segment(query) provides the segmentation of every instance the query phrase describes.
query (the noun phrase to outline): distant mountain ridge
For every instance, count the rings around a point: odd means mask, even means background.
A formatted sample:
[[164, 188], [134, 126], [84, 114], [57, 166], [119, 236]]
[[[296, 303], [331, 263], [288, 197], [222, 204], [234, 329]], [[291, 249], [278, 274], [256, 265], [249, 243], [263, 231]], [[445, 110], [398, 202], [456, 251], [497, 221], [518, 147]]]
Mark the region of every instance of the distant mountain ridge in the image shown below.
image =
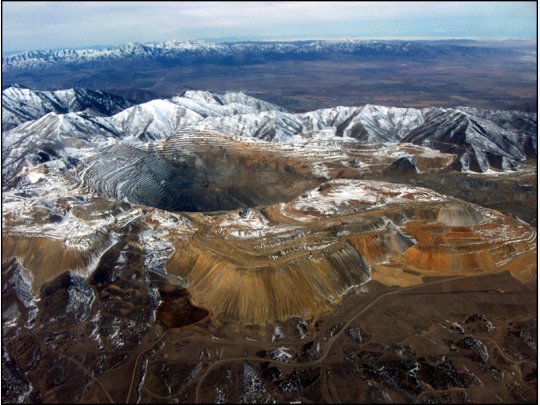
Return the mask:
[[[103, 106], [99, 113], [96, 108], [67, 112], [47, 111], [48, 98], [36, 98], [36, 94], [28, 89], [8, 88], [2, 92], [3, 113], [13, 122], [13, 111], [19, 111], [18, 120], [36, 114], [43, 114], [39, 118], [27, 121], [3, 134], [4, 146], [3, 151], [4, 163], [12, 157], [26, 155], [9, 149], [22, 148], [31, 154], [41, 150], [50, 159], [61, 154], [64, 147], [76, 148], [87, 147], [97, 143], [126, 138], [138, 143], [167, 138], [182, 130], [213, 130], [227, 135], [283, 143], [319, 139], [347, 138], [368, 144], [409, 142], [457, 155], [456, 169], [485, 172], [491, 168], [506, 170], [517, 168], [526, 158], [537, 157], [537, 115], [533, 113], [482, 110], [468, 107], [448, 108], [433, 107], [421, 109], [388, 107], [369, 104], [357, 107], [334, 107], [298, 114], [290, 113], [274, 104], [268, 103], [240, 92], [231, 92], [220, 94], [203, 91], [187, 91], [182, 95], [131, 106], [114, 113], [122, 105], [122, 101], [104, 93], [92, 93], [93, 97], [102, 97], [102, 101], [94, 99], [94, 106]], [[83, 90], [71, 90], [44, 93], [48, 95], [65, 95], [88, 94]], [[31, 112], [23, 114], [26, 107]]]
[[173, 61], [177, 64], [207, 63], [232, 64], [260, 63], [272, 60], [308, 59], [317, 58], [334, 58], [340, 55], [373, 56], [385, 57], [386, 56], [412, 58], [417, 57], [428, 58], [468, 54], [475, 56], [497, 53], [512, 54], [514, 50], [475, 46], [466, 41], [453, 41], [357, 40], [325, 40], [282, 42], [236, 42], [216, 43], [199, 40], [193, 41], [169, 41], [158, 43], [130, 43], [120, 46], [97, 49], [68, 49], [41, 51], [30, 51], [2, 57], [2, 71], [9, 72], [28, 70], [46, 69], [56, 66], [70, 66], [104, 64], [122, 61], [147, 60], [167, 62]]

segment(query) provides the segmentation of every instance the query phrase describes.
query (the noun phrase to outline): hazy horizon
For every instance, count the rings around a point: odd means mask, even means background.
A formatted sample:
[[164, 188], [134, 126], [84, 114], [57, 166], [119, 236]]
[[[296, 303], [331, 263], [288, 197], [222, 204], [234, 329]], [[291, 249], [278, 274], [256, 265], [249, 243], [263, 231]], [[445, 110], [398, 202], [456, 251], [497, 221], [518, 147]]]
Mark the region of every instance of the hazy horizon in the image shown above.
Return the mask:
[[243, 2], [25, 2], [3, 1], [2, 54], [49, 49], [112, 47], [131, 42], [152, 43], [174, 40], [205, 40], [210, 42], [323, 40], [352, 39], [411, 40], [536, 40], [536, 2]]

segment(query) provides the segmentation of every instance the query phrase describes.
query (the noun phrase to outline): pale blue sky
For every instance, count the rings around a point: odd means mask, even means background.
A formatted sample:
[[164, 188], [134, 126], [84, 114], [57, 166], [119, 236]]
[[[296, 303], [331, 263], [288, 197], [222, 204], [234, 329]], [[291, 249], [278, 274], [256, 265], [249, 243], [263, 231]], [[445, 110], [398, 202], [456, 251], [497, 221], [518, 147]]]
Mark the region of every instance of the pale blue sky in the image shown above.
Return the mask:
[[214, 40], [272, 40], [356, 38], [441, 38], [504, 39], [536, 39], [537, 12], [535, 2], [21, 2], [3, 1], [2, 51], [79, 47], [98, 45], [117, 45], [129, 42], [155, 42], [169, 40], [209, 39]]

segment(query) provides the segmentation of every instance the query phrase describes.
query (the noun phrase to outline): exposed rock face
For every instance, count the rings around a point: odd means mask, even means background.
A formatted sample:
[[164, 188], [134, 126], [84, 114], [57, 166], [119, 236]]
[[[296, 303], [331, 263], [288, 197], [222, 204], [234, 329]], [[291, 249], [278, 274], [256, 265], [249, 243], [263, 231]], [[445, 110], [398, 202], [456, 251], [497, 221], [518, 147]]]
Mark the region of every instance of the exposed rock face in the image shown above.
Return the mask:
[[81, 179], [89, 186], [105, 197], [128, 201], [139, 204], [174, 210], [182, 205], [173, 206], [179, 199], [177, 194], [189, 186], [190, 178], [163, 159], [140, 149], [127, 145], [118, 145], [106, 149], [103, 154], [81, 168]]
[[394, 162], [387, 168], [384, 171], [385, 174], [415, 174], [419, 173], [416, 160], [413, 156], [406, 156], [401, 158], [400, 158]]
[[91, 306], [94, 300], [94, 295], [93, 291], [82, 277], [72, 273], [67, 272], [42, 286], [41, 291], [42, 300], [40, 303], [46, 310], [47, 315], [49, 316], [47, 322], [55, 322], [70, 319], [77, 322], [87, 319], [91, 311]]
[[460, 110], [436, 109], [429, 110], [425, 116], [424, 123], [411, 131], [403, 141], [429, 146], [447, 152], [457, 153], [461, 155], [460, 163], [463, 170], [485, 171], [492, 167], [499, 169], [507, 169], [516, 166], [527, 157], [537, 156], [535, 135], [531, 131], [535, 126], [531, 120], [532, 117], [524, 113], [515, 112], [510, 119], [508, 112], [501, 117], [494, 120], [495, 113], [481, 110], [464, 108]]
[[2, 276], [3, 280], [2, 289], [2, 302], [3, 306], [2, 317], [2, 321], [3, 325], [23, 325], [30, 327], [34, 324], [38, 309], [36, 305], [35, 298], [31, 291], [32, 275], [21, 264], [16, 258], [13, 258], [6, 263], [2, 263]]

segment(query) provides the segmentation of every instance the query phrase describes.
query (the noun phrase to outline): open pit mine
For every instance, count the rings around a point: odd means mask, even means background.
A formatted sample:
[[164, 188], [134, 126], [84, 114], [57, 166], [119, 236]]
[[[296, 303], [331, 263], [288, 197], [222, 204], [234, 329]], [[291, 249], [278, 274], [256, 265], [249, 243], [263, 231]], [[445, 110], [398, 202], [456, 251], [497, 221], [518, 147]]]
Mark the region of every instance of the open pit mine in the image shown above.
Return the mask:
[[199, 91], [137, 105], [103, 92], [64, 90], [45, 92], [16, 86], [3, 90], [2, 177], [2, 398], [6, 402], [159, 403], [270, 403], [535, 402], [537, 393], [537, 115], [528, 112], [480, 110], [466, 107], [411, 109], [378, 106], [338, 107], [296, 114], [240, 92], [219, 94]]

